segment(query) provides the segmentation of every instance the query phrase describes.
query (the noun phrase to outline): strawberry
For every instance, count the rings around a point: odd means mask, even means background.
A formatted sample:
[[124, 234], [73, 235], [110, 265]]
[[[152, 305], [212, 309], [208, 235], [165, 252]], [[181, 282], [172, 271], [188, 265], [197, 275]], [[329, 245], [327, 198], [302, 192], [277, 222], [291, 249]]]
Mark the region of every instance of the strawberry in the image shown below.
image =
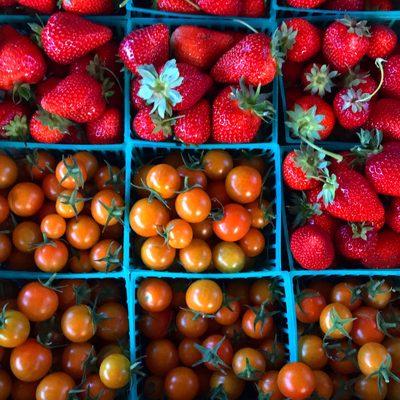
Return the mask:
[[79, 14], [83, 14], [85, 15], [90, 14], [94, 15], [105, 14], [111, 14], [114, 10], [114, 4], [112, 0], [61, 0], [61, 5], [64, 10], [72, 13]]
[[28, 133], [27, 117], [28, 111], [24, 105], [20, 104], [16, 104], [9, 100], [5, 100], [4, 102], [0, 103], [0, 139], [16, 140], [18, 141], [22, 140], [26, 140]]
[[397, 43], [397, 36], [395, 32], [390, 28], [385, 25], [377, 24], [378, 25], [373, 25], [370, 32], [371, 36], [369, 40], [369, 47], [366, 55], [371, 58], [384, 58], [391, 54], [395, 48]]
[[321, 211], [321, 213], [319, 214], [315, 214], [312, 216], [307, 220], [307, 224], [317, 226], [327, 232], [330, 238], [333, 239], [335, 234], [335, 233], [339, 227], [340, 223], [338, 219], [332, 217], [329, 213]]
[[365, 5], [364, 4], [365, 0], [327, 0], [325, 4], [325, 5], [327, 9], [343, 11], [361, 11], [363, 10]]
[[204, 143], [209, 139], [211, 132], [211, 108], [208, 100], [202, 99], [195, 105], [189, 109], [179, 114], [174, 126], [174, 133], [176, 138], [186, 144], [194, 144], [196, 145]]
[[138, 96], [138, 93], [140, 89], [141, 84], [139, 78], [135, 78], [131, 80], [131, 92], [130, 90], [131, 103], [134, 109], [139, 110], [146, 107], [146, 103], [142, 98]]
[[224, 16], [236, 16], [240, 14], [241, 8], [241, 0], [197, 0], [197, 3], [202, 10], [204, 12], [208, 14]]
[[295, 259], [300, 265], [302, 268], [310, 270], [323, 270], [329, 268], [332, 264], [335, 256], [333, 243], [327, 232], [326, 232], [317, 226], [311, 225], [306, 225], [296, 229], [291, 236], [290, 245], [291, 250]]
[[368, 95], [363, 93], [361, 89], [354, 90], [353, 87], [349, 89], [341, 89], [336, 95], [333, 103], [335, 114], [341, 126], [350, 130], [363, 126], [368, 119], [370, 111], [370, 101], [364, 101], [368, 99]]
[[172, 34], [170, 43], [173, 53], [179, 63], [186, 63], [205, 70], [210, 68], [220, 57], [223, 54], [233, 46], [234, 40], [231, 34], [201, 27], [188, 25], [179, 26]]
[[309, 190], [319, 186], [319, 181], [310, 177], [318, 177], [318, 170], [324, 161], [325, 155], [308, 147], [302, 147], [301, 149], [290, 151], [285, 157], [283, 164], [283, 178], [287, 186], [294, 190]]
[[101, 84], [87, 74], [72, 74], [63, 79], [57, 86], [46, 94], [41, 101], [41, 106], [50, 113], [55, 114], [79, 123], [83, 123], [95, 120], [104, 112], [106, 105], [103, 95]]
[[400, 266], [400, 234], [394, 232], [388, 229], [382, 231], [378, 233], [378, 237], [376, 246], [369, 248], [367, 255], [362, 259], [362, 263], [365, 267], [370, 268], [387, 269], [392, 268], [396, 268]]
[[287, 112], [288, 116], [288, 120], [285, 124], [291, 129], [293, 136], [314, 140], [325, 140], [331, 133], [335, 124], [335, 118], [332, 107], [318, 96], [308, 95], [297, 99], [293, 110]]
[[325, 205], [322, 198], [321, 199], [320, 194], [322, 189], [322, 185], [321, 184], [317, 187], [306, 191], [306, 197], [308, 202], [314, 204], [318, 204], [321, 211], [325, 211], [326, 209]]
[[157, 67], [161, 66], [168, 60], [169, 50], [169, 33], [168, 26], [164, 24], [158, 24], [149, 26], [133, 31], [122, 40], [119, 49], [119, 56], [125, 65], [132, 73], [136, 74], [137, 70], [137, 67], [147, 64], [151, 64]]
[[212, 139], [217, 142], [236, 143], [247, 143], [253, 141], [261, 126], [262, 120], [271, 119], [274, 112], [272, 104], [267, 99], [267, 95], [260, 93], [260, 85], [256, 90], [251, 86], [247, 87], [242, 79], [239, 88], [232, 88], [228, 87], [222, 90], [216, 97], [213, 104], [212, 121], [213, 130], [212, 135]]
[[47, 112], [43, 110], [35, 112], [32, 117], [29, 124], [30, 133], [33, 139], [38, 142], [45, 143], [59, 143], [64, 140], [64, 136], [72, 134], [73, 131], [77, 129], [72, 123], [72, 122], [56, 115]]
[[239, 14], [240, 16], [258, 18], [267, 16], [266, 15], [266, 9], [265, 0], [241, 0], [241, 10]]
[[362, 70], [357, 66], [354, 70], [350, 70], [345, 76], [343, 80], [343, 86], [346, 88], [353, 88], [356, 92], [359, 88], [363, 93], [371, 94], [376, 90], [378, 85], [374, 79], [370, 76], [369, 72]]
[[50, 17], [45, 26], [41, 31], [41, 40], [43, 48], [50, 59], [60, 64], [69, 64], [102, 45], [111, 39], [112, 35], [111, 29], [105, 26], [93, 23], [77, 15], [65, 12], [57, 12]]
[[46, 71], [46, 64], [42, 53], [36, 44], [31, 41], [29, 37], [20, 34], [10, 26], [3, 26], [0, 30], [0, 90], [12, 90], [16, 85], [27, 84], [34, 84], [42, 80]]
[[278, 33], [277, 31], [278, 38], [277, 40], [282, 42], [283, 51], [286, 52], [287, 60], [295, 62], [304, 62], [315, 56], [321, 50], [321, 35], [319, 29], [305, 19], [301, 18], [293, 18], [282, 22]]
[[319, 95], [320, 97], [324, 97], [326, 93], [331, 93], [332, 89], [335, 85], [332, 80], [338, 76], [338, 71], [331, 71], [329, 66], [325, 64], [320, 64], [312, 63], [305, 67], [301, 79], [304, 90], [309, 91], [314, 95]]
[[384, 78], [382, 86], [382, 91], [385, 95], [399, 99], [400, 99], [400, 55], [392, 55], [387, 61], [384, 65]]
[[371, 104], [371, 110], [367, 124], [367, 127], [370, 129], [374, 128], [382, 131], [384, 136], [384, 140], [400, 140], [400, 100], [386, 98], [382, 98]]
[[271, 53], [271, 39], [264, 34], [259, 33], [255, 34], [250, 34], [246, 36], [232, 48], [225, 53], [217, 62], [212, 69], [211, 75], [217, 83], [223, 83], [238, 84], [241, 78], [244, 78], [246, 84], [250, 84], [256, 86], [260, 84], [265, 86], [274, 79], [277, 69], [277, 62]]
[[169, 137], [171, 136], [172, 130], [171, 125], [175, 122], [170, 119], [166, 120], [162, 120], [157, 114], [151, 114], [151, 107], [147, 107], [140, 110], [136, 115], [133, 121], [132, 127], [135, 133], [142, 139], [157, 142], [165, 141]]
[[155, 0], [155, 4], [158, 9], [164, 11], [168, 12], [183, 13], [191, 13], [196, 14], [200, 13], [201, 9], [197, 4], [197, 0]]
[[384, 195], [400, 197], [400, 145], [398, 149], [384, 146], [383, 151], [372, 155], [367, 159], [365, 167], [365, 176], [373, 186], [378, 193]]
[[142, 77], [141, 86], [137, 95], [145, 100], [148, 105], [153, 104], [153, 113], [156, 109], [161, 118], [165, 118], [165, 114], [172, 116], [172, 110], [182, 111], [190, 108], [199, 101], [212, 86], [212, 81], [210, 77], [200, 70], [195, 67], [188, 64], [178, 64], [174, 59], [168, 61], [163, 67], [159, 74], [152, 65], [145, 65], [138, 68], [138, 72]]
[[35, 88], [35, 100], [39, 105], [42, 99], [47, 93], [53, 89], [60, 83], [62, 79], [57, 77], [51, 77], [38, 83]]
[[336, 70], [342, 73], [353, 67], [360, 62], [360, 61], [367, 52], [369, 47], [369, 36], [370, 38], [369, 28], [366, 21], [357, 22], [346, 17], [340, 20], [336, 21], [329, 25], [324, 34], [323, 39], [322, 48], [324, 56], [334, 68]]
[[378, 237], [377, 231], [368, 225], [351, 223], [353, 224], [344, 224], [336, 231], [335, 240], [336, 247], [340, 253], [342, 255], [347, 258], [357, 260], [363, 258], [367, 254], [369, 249], [376, 246]]
[[393, 7], [392, 0], [366, 0], [365, 10], [371, 10], [388, 11], [393, 10]]
[[17, 3], [21, 6], [25, 7], [37, 12], [45, 14], [50, 14], [55, 10], [56, 6], [56, 0], [17, 0]]
[[386, 223], [394, 232], [399, 233], [400, 233], [400, 197], [395, 197], [397, 198], [393, 198], [389, 206], [386, 210], [386, 214], [385, 215], [386, 219]]
[[287, 0], [287, 4], [292, 7], [299, 8], [316, 8], [320, 6], [326, 0]]
[[107, 108], [103, 114], [97, 119], [89, 122], [86, 125], [86, 135], [89, 143], [94, 144], [109, 144], [121, 142], [122, 138], [122, 126], [121, 113], [118, 109], [114, 108]]

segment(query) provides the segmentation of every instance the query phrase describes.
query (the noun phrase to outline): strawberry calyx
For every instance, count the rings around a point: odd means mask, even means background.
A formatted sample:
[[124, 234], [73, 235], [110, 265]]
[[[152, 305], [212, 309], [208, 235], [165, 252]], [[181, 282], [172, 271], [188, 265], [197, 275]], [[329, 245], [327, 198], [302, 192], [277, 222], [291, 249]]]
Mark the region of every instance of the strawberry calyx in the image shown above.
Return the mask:
[[65, 135], [70, 135], [69, 128], [75, 124], [71, 121], [65, 118], [59, 116], [55, 114], [50, 113], [41, 108], [38, 113], [36, 117], [39, 122], [43, 125], [50, 129], [54, 129]]
[[159, 132], [162, 132], [164, 137], [168, 138], [172, 136], [172, 126], [176, 125], [176, 121], [179, 119], [184, 117], [183, 116], [179, 116], [171, 118], [162, 118], [157, 114], [151, 114], [150, 117], [154, 125], [153, 133], [155, 134]]
[[296, 228], [305, 224], [308, 220], [314, 216], [322, 215], [322, 210], [321, 212], [320, 204], [316, 203], [309, 203], [306, 194], [302, 191], [301, 194], [294, 193], [291, 198], [292, 202], [292, 205], [288, 207], [290, 213], [294, 215], [293, 228]]
[[294, 151], [295, 155], [294, 160], [295, 164], [302, 170], [308, 179], [319, 179], [320, 170], [321, 172], [330, 165], [330, 162], [325, 159], [326, 155], [324, 152], [318, 151], [313, 148], [309, 146], [305, 146], [301, 143], [300, 149], [295, 149]]
[[370, 94], [363, 93], [361, 89], [356, 89], [350, 88], [340, 96], [343, 102], [341, 109], [344, 111], [350, 109], [352, 113], [356, 113], [364, 111], [367, 111], [368, 105], [365, 100], [366, 98], [370, 98]]
[[371, 37], [370, 28], [370, 26], [368, 26], [368, 21], [365, 20], [359, 21], [352, 19], [348, 16], [345, 16], [345, 17], [337, 21], [348, 27], [348, 33], [355, 34], [360, 37]]
[[229, 365], [224, 362], [218, 354], [219, 349], [226, 340], [226, 336], [223, 336], [215, 346], [211, 348], [208, 348], [197, 343], [194, 344], [195, 348], [201, 353], [202, 358], [198, 361], [191, 366], [195, 367], [202, 364], [207, 363], [218, 369], [229, 369]]
[[13, 119], [7, 124], [3, 126], [5, 136], [15, 141], [22, 141], [26, 142], [28, 138], [29, 134], [29, 130], [28, 126], [27, 117], [26, 115], [15, 115]]
[[355, 239], [361, 239], [365, 241], [367, 241], [368, 240], [367, 235], [368, 232], [373, 230], [374, 228], [365, 224], [365, 222], [361, 223], [350, 223], [350, 225], [352, 232], [352, 238]]
[[310, 71], [305, 74], [306, 79], [309, 83], [305, 88], [305, 90], [309, 91], [314, 95], [318, 95], [321, 97], [325, 96], [326, 93], [331, 93], [333, 87], [337, 85], [331, 80], [339, 75], [338, 71], [332, 70], [331, 72], [329, 65], [325, 64], [320, 66], [314, 63]]
[[34, 93], [31, 88], [30, 84], [26, 83], [17, 83], [13, 86], [12, 93], [12, 100], [15, 104], [19, 104], [23, 101], [30, 102], [34, 100]]
[[366, 83], [366, 79], [370, 76], [370, 72], [361, 72], [360, 67], [360, 65], [358, 65], [353, 69], [349, 69], [348, 73], [344, 76], [342, 84], [342, 86], [346, 88], [350, 88], [361, 84]]
[[357, 134], [360, 140], [360, 145], [356, 145], [351, 149], [351, 153], [356, 156], [354, 162], [358, 164], [364, 164], [368, 157], [375, 154], [382, 152], [383, 148], [382, 144], [383, 136], [382, 131], [378, 130], [370, 130], [361, 129]]
[[145, 100], [148, 105], [153, 105], [151, 113], [157, 113], [162, 119], [167, 115], [171, 116], [173, 107], [182, 102], [182, 95], [175, 89], [182, 84], [183, 80], [179, 73], [175, 59], [168, 60], [159, 74], [153, 65], [142, 65], [137, 68], [137, 72], [142, 78], [140, 81], [140, 87], [137, 95], [144, 100]]
[[334, 202], [336, 190], [339, 188], [339, 184], [338, 184], [336, 175], [334, 174], [330, 174], [328, 170], [329, 169], [325, 169], [323, 175], [323, 181], [324, 181], [321, 192], [318, 194], [317, 199], [318, 200], [322, 199], [324, 203], [325, 206], [330, 204]]
[[275, 59], [278, 65], [278, 70], [281, 71], [282, 66], [285, 59], [288, 51], [293, 48], [295, 43], [298, 31], [293, 29], [293, 27], [288, 28], [287, 24], [283, 21], [280, 26], [280, 27], [276, 29], [272, 36], [271, 43], [271, 54]]
[[105, 272], [108, 272], [113, 270], [121, 266], [121, 262], [120, 257], [122, 250], [122, 245], [119, 245], [116, 249], [112, 249], [115, 242], [111, 241], [107, 249], [106, 254], [104, 257], [94, 260], [97, 262], [105, 262], [105, 269], [104, 267]]
[[77, 217], [79, 213], [77, 209], [77, 204], [86, 202], [87, 201], [91, 200], [91, 198], [85, 198], [80, 195], [80, 193], [77, 188], [74, 188], [70, 194], [66, 193], [63, 192], [59, 194], [58, 198], [61, 204], [70, 206], [72, 209], [75, 215], [75, 217]]
[[41, 25], [40, 25], [36, 23], [28, 23], [28, 25], [32, 31], [31, 37], [34, 42], [41, 48], [43, 48], [41, 36], [42, 31], [44, 27], [42, 21], [40, 20]]
[[256, 91], [252, 85], [246, 86], [243, 76], [239, 83], [239, 88], [233, 88], [230, 96], [232, 100], [236, 100], [240, 109], [243, 110], [248, 110], [266, 122], [270, 121], [274, 117], [275, 111], [271, 102], [266, 99], [271, 96], [268, 94], [261, 94], [261, 85], [258, 85]]

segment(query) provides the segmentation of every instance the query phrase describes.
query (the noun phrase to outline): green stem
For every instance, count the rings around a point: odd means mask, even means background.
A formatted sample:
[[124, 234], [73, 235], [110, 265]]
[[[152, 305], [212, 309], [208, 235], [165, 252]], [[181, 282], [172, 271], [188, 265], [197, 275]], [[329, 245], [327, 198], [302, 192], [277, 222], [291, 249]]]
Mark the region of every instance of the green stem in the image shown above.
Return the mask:
[[375, 61], [375, 65], [379, 68], [381, 74], [380, 81], [378, 86], [373, 93], [369, 94], [369, 96], [364, 97], [366, 98], [359, 99], [356, 101], [357, 103], [368, 102], [369, 101], [378, 93], [382, 86], [384, 80], [384, 76], [383, 63], [387, 61], [381, 58], [377, 58]]
[[302, 140], [311, 147], [318, 151], [320, 151], [329, 156], [335, 159], [339, 162], [340, 162], [344, 159], [343, 158], [342, 156], [335, 153], [331, 152], [316, 145], [314, 143], [303, 137], [301, 137], [301, 141]]

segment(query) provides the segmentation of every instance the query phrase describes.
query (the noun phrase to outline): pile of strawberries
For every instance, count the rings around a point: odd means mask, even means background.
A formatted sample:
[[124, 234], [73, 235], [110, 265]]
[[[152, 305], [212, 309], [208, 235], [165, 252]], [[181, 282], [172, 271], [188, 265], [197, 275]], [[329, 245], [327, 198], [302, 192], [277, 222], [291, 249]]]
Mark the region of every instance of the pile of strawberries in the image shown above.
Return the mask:
[[[122, 90], [119, 82], [121, 66], [117, 64], [116, 55], [119, 45], [114, 41], [112, 30], [108, 27], [91, 22], [75, 14], [64, 12], [57, 12], [50, 17], [45, 25], [29, 24], [34, 33], [33, 38], [27, 33], [22, 33], [9, 25], [1, 25], [0, 30], [0, 90], [5, 91], [4, 99], [0, 104], [0, 139], [24, 141], [32, 140], [45, 143], [83, 143], [87, 142], [95, 144], [117, 143], [122, 141]], [[21, 31], [27, 32], [29, 27], [22, 26]]]
[[396, 0], [328, 0], [286, 0], [287, 5], [297, 8], [322, 8], [331, 10], [346, 11], [389, 11], [393, 10], [396, 5]]
[[[273, 108], [266, 95], [261, 92], [262, 87], [272, 82], [277, 72], [278, 56], [271, 48], [271, 40], [265, 33], [256, 33], [244, 34], [227, 30], [223, 32], [192, 25], [181, 25], [170, 34], [168, 25], [158, 24], [136, 29], [122, 40], [119, 50], [119, 55], [128, 70], [134, 74], [131, 87], [131, 101], [136, 114], [133, 121], [133, 132], [142, 139], [153, 141], [164, 141], [173, 135], [175, 139], [188, 144], [201, 144], [207, 141], [230, 143], [243, 143], [255, 140], [263, 121], [271, 120], [273, 113]], [[262, 131], [260, 137], [265, 140], [266, 132]]]

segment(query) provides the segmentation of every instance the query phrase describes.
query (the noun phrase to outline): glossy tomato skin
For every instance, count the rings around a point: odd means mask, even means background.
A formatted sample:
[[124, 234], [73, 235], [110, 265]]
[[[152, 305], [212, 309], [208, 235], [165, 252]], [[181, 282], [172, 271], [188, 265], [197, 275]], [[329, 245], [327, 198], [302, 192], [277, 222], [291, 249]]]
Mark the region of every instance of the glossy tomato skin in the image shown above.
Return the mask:
[[213, 180], [224, 179], [233, 167], [233, 160], [231, 155], [227, 151], [221, 150], [211, 150], [204, 155], [202, 162], [202, 166], [207, 177]]
[[313, 371], [315, 378], [316, 385], [315, 389], [315, 393], [322, 398], [326, 399], [330, 399], [333, 395], [334, 389], [333, 383], [329, 375], [323, 371], [319, 370], [314, 370], [316, 371]]
[[385, 399], [388, 389], [388, 385], [383, 380], [379, 386], [378, 381], [377, 377], [368, 378], [370, 377], [365, 377], [361, 375], [356, 382], [354, 386], [354, 391], [355, 395], [357, 395], [359, 399], [364, 400], [381, 400]]
[[208, 244], [204, 240], [200, 239], [193, 239], [187, 247], [183, 248], [179, 252], [179, 258], [180, 262], [186, 271], [191, 272], [202, 272], [208, 269], [211, 264], [212, 256], [211, 250]]
[[400, 339], [398, 338], [392, 338], [388, 337], [390, 338], [386, 338], [383, 344], [386, 348], [391, 357], [392, 361], [392, 372], [396, 374], [397, 376], [400, 372]]
[[325, 298], [318, 292], [312, 289], [304, 289], [300, 295], [301, 300], [296, 304], [296, 314], [297, 318], [300, 322], [307, 323], [313, 323], [318, 321], [320, 317], [322, 310], [325, 308], [326, 304]]
[[152, 167], [148, 172], [146, 176], [146, 183], [149, 188], [155, 191], [165, 199], [173, 198], [179, 190], [181, 186], [181, 179], [177, 170], [173, 167], [167, 164], [159, 164]]
[[68, 400], [68, 392], [75, 387], [75, 383], [73, 379], [67, 374], [63, 372], [56, 372], [46, 376], [42, 379], [37, 387], [36, 392], [36, 400]]
[[2, 224], [8, 218], [9, 214], [9, 207], [7, 199], [4, 196], [0, 195], [0, 224]]
[[0, 263], [2, 263], [6, 261], [9, 257], [12, 251], [12, 246], [11, 241], [8, 235], [4, 233], [0, 233]]
[[210, 388], [214, 389], [222, 385], [223, 388], [228, 397], [229, 400], [238, 400], [242, 394], [245, 388], [245, 382], [237, 377], [232, 371], [217, 371], [212, 374], [210, 381]]
[[323, 347], [323, 343], [322, 338], [316, 335], [302, 335], [299, 340], [299, 360], [307, 365], [314, 370], [324, 368], [328, 362], [328, 358]]
[[244, 314], [242, 318], [242, 329], [246, 335], [253, 339], [261, 339], [265, 338], [270, 335], [274, 327], [274, 321], [272, 317], [268, 315], [266, 310], [263, 310], [266, 314], [262, 321], [256, 321], [257, 315], [260, 311], [260, 308], [253, 309], [249, 308]]
[[57, 292], [59, 303], [59, 307], [62, 311], [76, 304], [76, 292], [78, 291], [86, 295], [79, 300], [83, 303], [87, 303], [90, 299], [89, 295], [90, 293], [90, 289], [88, 284], [86, 281], [78, 279], [67, 279], [58, 281], [59, 289]]
[[[366, 288], [364, 292], [364, 302], [371, 307], [381, 310], [387, 307], [392, 298], [392, 288], [390, 284], [386, 281], [382, 281], [378, 282], [373, 281], [368, 283]], [[379, 285], [374, 291], [374, 285], [379, 284]]]
[[251, 218], [251, 225], [253, 228], [262, 229], [266, 227], [270, 222], [270, 220], [273, 215], [271, 209], [270, 211], [271, 205], [267, 200], [263, 199], [258, 199], [253, 202], [246, 204], [246, 208], [250, 214]]
[[247, 257], [256, 257], [262, 253], [265, 247], [265, 240], [264, 236], [260, 230], [251, 228], [248, 232], [239, 242], [240, 246], [244, 252]]
[[80, 343], [85, 342], [91, 339], [94, 335], [96, 331], [96, 328], [93, 321], [92, 309], [86, 305], [82, 304], [78, 305], [72, 306], [66, 310], [62, 316], [61, 323], [62, 331], [65, 337], [70, 341], [74, 343]]
[[121, 389], [129, 383], [130, 377], [130, 362], [128, 358], [121, 354], [111, 354], [104, 359], [100, 365], [99, 374], [101, 381], [107, 388], [112, 389]]
[[178, 349], [179, 360], [184, 366], [191, 367], [196, 363], [202, 359], [201, 353], [196, 347], [196, 345], [200, 345], [200, 341], [193, 339], [185, 337], [179, 344]]
[[284, 398], [279, 389], [278, 384], [278, 371], [268, 371], [263, 375], [257, 383], [257, 387], [260, 392], [265, 395], [270, 395], [269, 400], [281, 400]]
[[353, 323], [353, 327], [350, 333], [353, 340], [357, 345], [361, 346], [365, 344], [371, 342], [375, 342], [380, 343], [385, 339], [385, 335], [380, 329], [377, 323], [378, 310], [371, 307], [363, 306], [354, 311], [353, 315], [354, 315], [355, 320]]
[[118, 211], [118, 208], [124, 207], [124, 201], [121, 196], [116, 192], [109, 189], [105, 189], [98, 192], [93, 198], [91, 202], [91, 212], [92, 216], [97, 223], [103, 226], [113, 226], [119, 222], [117, 217], [111, 213], [110, 215], [109, 209], [110, 210]]
[[192, 228], [193, 236], [193, 238], [201, 239], [206, 241], [212, 237], [213, 233], [212, 225], [212, 221], [209, 217], [203, 221], [198, 223], [190, 224]]
[[89, 396], [93, 398], [97, 398], [100, 400], [114, 400], [116, 396], [116, 391], [112, 389], [107, 388], [102, 382], [98, 374], [90, 374], [86, 379], [81, 388], [85, 391], [81, 395], [82, 400], [84, 400], [85, 396]]
[[46, 198], [51, 201], [54, 202], [56, 201], [59, 195], [64, 189], [59, 183], [55, 175], [56, 174], [47, 174], [42, 181], [41, 186], [43, 191]]
[[[87, 179], [87, 172], [85, 167], [81, 160], [76, 159], [72, 156], [68, 156], [59, 162], [56, 167], [55, 172], [56, 177], [61, 186], [67, 189], [71, 189], [83, 187]], [[68, 171], [68, 168], [72, 168], [74, 170], [74, 174], [70, 174]]]
[[231, 242], [219, 242], [213, 249], [212, 254], [213, 260], [213, 264], [218, 271], [225, 273], [231, 273], [240, 272], [245, 267], [246, 263], [246, 258], [244, 252], [238, 244]]
[[197, 396], [200, 387], [198, 378], [192, 369], [185, 367], [178, 367], [173, 369], [166, 375], [164, 383], [164, 387], [165, 393], [170, 400], [193, 400]]
[[28, 339], [26, 342], [12, 350], [10, 358], [10, 367], [15, 377], [20, 380], [26, 382], [34, 382], [44, 377], [50, 369], [52, 365], [52, 355], [51, 351], [33, 339]]
[[178, 313], [176, 317], [176, 324], [178, 331], [186, 337], [191, 338], [198, 338], [205, 334], [208, 328], [209, 324], [207, 319], [203, 317], [196, 318], [194, 313], [188, 310], [182, 309]]
[[0, 329], [0, 346], [8, 348], [13, 348], [19, 346], [24, 343], [27, 339], [29, 335], [30, 331], [30, 326], [29, 321], [24, 314], [18, 311], [12, 310], [7, 310], [5, 313], [5, 321], [3, 325]]
[[99, 168], [99, 163], [97, 159], [93, 153], [86, 151], [81, 151], [74, 154], [74, 158], [77, 160], [82, 164], [86, 171], [88, 180], [92, 179], [95, 175]]
[[34, 252], [34, 245], [40, 243], [43, 239], [40, 228], [35, 222], [29, 221], [24, 221], [16, 225], [12, 233], [12, 240], [13, 244], [19, 251], [24, 252]]
[[49, 239], [57, 239], [61, 238], [64, 234], [66, 230], [66, 223], [64, 219], [57, 214], [50, 214], [45, 217], [41, 222], [40, 228], [42, 232], [46, 234]]
[[256, 200], [260, 195], [262, 187], [262, 178], [260, 173], [254, 168], [247, 166], [239, 166], [232, 169], [229, 173], [226, 178], [225, 184], [228, 195], [234, 201], [243, 204], [250, 203]]
[[43, 244], [35, 250], [34, 255], [35, 263], [38, 268], [44, 272], [55, 273], [61, 271], [66, 265], [68, 261], [68, 249], [66, 245], [61, 240], [55, 240], [50, 243]]
[[176, 249], [182, 249], [190, 245], [192, 241], [193, 237], [193, 231], [191, 225], [187, 222], [181, 219], [173, 219], [166, 225], [165, 230], [165, 234], [167, 235], [168, 245]]
[[171, 321], [173, 317], [173, 313], [169, 308], [160, 312], [148, 312], [142, 315], [139, 321], [138, 327], [141, 334], [150, 339], [154, 340], [163, 338], [167, 336]]
[[329, 337], [336, 339], [342, 339], [345, 335], [337, 329], [331, 330], [333, 327], [333, 313], [336, 312], [340, 319], [349, 319], [349, 321], [344, 324], [343, 327], [347, 332], [351, 331], [353, 324], [351, 311], [347, 307], [340, 303], [331, 303], [324, 308], [321, 313], [320, 318], [320, 326], [322, 330], [325, 334], [329, 332]]
[[35, 215], [39, 211], [43, 204], [44, 200], [44, 195], [42, 189], [37, 185], [33, 183], [29, 182], [21, 182], [14, 186], [11, 190], [8, 195], [8, 204], [11, 211], [16, 215], [22, 217], [29, 217]]
[[215, 316], [215, 321], [219, 324], [224, 326], [228, 326], [234, 323], [239, 319], [241, 311], [241, 306], [238, 300], [233, 300], [228, 297], [224, 306], [219, 309]]
[[98, 242], [101, 233], [99, 225], [89, 216], [85, 215], [81, 215], [76, 218], [71, 219], [67, 224], [66, 233], [66, 238], [69, 243], [75, 248], [81, 250], [87, 250], [91, 248]]
[[0, 399], [3, 400], [7, 400], [12, 390], [12, 381], [10, 376], [9, 373], [2, 369], [1, 371], [0, 369]]
[[356, 283], [348, 282], [340, 282], [333, 287], [330, 296], [330, 301], [340, 303], [344, 305], [351, 311], [355, 310], [360, 307], [362, 303], [361, 298], [357, 298], [353, 299], [352, 293], [357, 287]]
[[[238, 350], [234, 355], [232, 362], [232, 369], [236, 376], [246, 381], [256, 381], [260, 379], [263, 374], [265, 370], [266, 365], [264, 357], [261, 352], [252, 348], [245, 347]], [[248, 366], [250, 366], [250, 371], [248, 371]]]
[[211, 350], [215, 349], [218, 344], [220, 346], [217, 352], [219, 358], [217, 366], [210, 362], [205, 363], [205, 366], [212, 371], [217, 371], [221, 369], [229, 368], [232, 362], [233, 354], [233, 348], [229, 340], [221, 335], [216, 334], [207, 337], [202, 343], [202, 346], [207, 349]]
[[182, 180], [183, 181], [187, 176], [187, 182], [189, 186], [198, 185], [203, 188], [203, 189], [207, 187], [207, 178], [205, 174], [202, 170], [198, 170], [192, 169], [182, 165], [177, 168], [178, 173]]
[[147, 278], [140, 283], [137, 293], [138, 302], [143, 309], [150, 312], [160, 312], [166, 309], [171, 304], [172, 298], [172, 291], [171, 286], [167, 282], [160, 279], [154, 278]]
[[313, 392], [316, 386], [316, 380], [313, 371], [306, 365], [302, 363], [297, 362], [293, 363], [290, 363], [284, 366], [280, 371], [278, 375], [278, 388], [283, 395], [294, 400], [301, 400], [309, 398]]
[[106, 319], [102, 319], [98, 324], [96, 333], [98, 337], [106, 341], [115, 342], [122, 339], [127, 333], [129, 328], [128, 325], [128, 314], [126, 308], [120, 304], [115, 302], [111, 302], [101, 305], [96, 311]]
[[81, 380], [84, 373], [84, 364], [89, 356], [95, 357], [95, 351], [93, 345], [87, 342], [82, 343], [71, 343], [66, 346], [63, 351], [62, 356], [62, 370], [76, 380]]
[[143, 244], [141, 248], [141, 258], [146, 267], [151, 269], [160, 271], [165, 270], [171, 266], [174, 262], [176, 253], [176, 249], [169, 247], [163, 238], [159, 236], [154, 236], [147, 239]]
[[192, 283], [189, 287], [186, 292], [186, 302], [188, 307], [192, 310], [196, 312], [208, 314], [213, 314], [217, 312], [222, 305], [223, 297], [222, 291], [220, 287], [216, 282], [209, 280], [204, 279], [202, 280], [198, 280]]
[[5, 189], [11, 186], [16, 182], [18, 175], [18, 168], [16, 164], [12, 159], [12, 158], [4, 154], [0, 154], [0, 189]]
[[357, 356], [358, 364], [361, 372], [366, 376], [376, 373], [380, 369], [382, 365], [387, 363], [388, 367], [392, 368], [391, 367], [391, 359], [388, 351], [383, 345], [379, 343], [375, 343], [371, 342], [363, 345], [359, 350]]
[[12, 400], [30, 400], [35, 399], [36, 393], [36, 388], [39, 383], [40, 382], [25, 382], [15, 379], [13, 379], [11, 393], [12, 391]]
[[175, 201], [175, 207], [176, 211], [180, 218], [190, 223], [199, 223], [205, 220], [209, 216], [211, 209], [211, 201], [209, 195], [201, 188], [196, 187], [180, 193], [179, 193]]
[[146, 356], [145, 361], [146, 366], [153, 375], [162, 376], [169, 372], [172, 369], [178, 366], [179, 362], [179, 357], [177, 349], [175, 345], [170, 340], [166, 339], [161, 339], [150, 342], [147, 346], [145, 352]]

